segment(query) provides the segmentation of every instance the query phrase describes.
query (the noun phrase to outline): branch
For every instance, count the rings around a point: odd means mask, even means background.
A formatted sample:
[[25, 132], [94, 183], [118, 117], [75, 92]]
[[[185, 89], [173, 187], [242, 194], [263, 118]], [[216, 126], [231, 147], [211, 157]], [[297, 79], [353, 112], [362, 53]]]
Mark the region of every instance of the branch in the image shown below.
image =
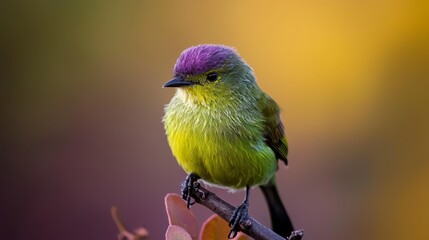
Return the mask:
[[[195, 191], [192, 195], [196, 202], [206, 207], [227, 221], [230, 219], [235, 208], [233, 206], [206, 189], [200, 186], [199, 186], [197, 191]], [[254, 219], [249, 216], [240, 226], [240, 230], [249, 236], [255, 239], [262, 240], [285, 240], [285, 239], [274, 232], [270, 229], [258, 222]], [[303, 230], [299, 230], [297, 231], [293, 231], [289, 237], [286, 240], [301, 240], [303, 236]]]

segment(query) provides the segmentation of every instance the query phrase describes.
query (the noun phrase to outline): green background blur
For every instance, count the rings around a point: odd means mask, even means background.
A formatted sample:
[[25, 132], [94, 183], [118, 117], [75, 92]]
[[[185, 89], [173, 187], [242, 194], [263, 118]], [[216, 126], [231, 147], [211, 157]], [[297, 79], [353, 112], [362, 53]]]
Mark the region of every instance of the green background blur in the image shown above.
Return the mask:
[[[0, 63], [1, 135], [0, 139], [1, 177], [0, 233], [3, 239], [116, 239], [117, 230], [110, 216], [110, 206], [117, 205], [126, 223], [132, 229], [143, 225], [148, 229], [153, 239], [163, 239], [167, 222], [162, 199], [169, 192], [179, 192], [179, 184], [186, 176], [172, 156], [165, 138], [161, 120], [164, 104], [168, 103], [174, 93], [174, 89], [161, 89], [162, 84], [170, 79], [175, 61], [184, 48], [203, 43], [217, 43], [235, 47], [254, 69], [261, 87], [276, 100], [281, 107], [290, 147], [289, 167], [280, 167], [277, 176], [282, 197], [297, 228], [305, 228], [305, 239], [429, 239], [429, 163], [428, 159], [429, 71], [429, 10], [427, 1], [332, 1], [73, 1], [30, 1], [26, 4], [1, 2], [0, 13]], [[259, 189], [252, 191], [250, 214], [264, 224], [269, 224], [268, 214]], [[211, 189], [235, 205], [240, 203], [244, 194]], [[211, 212], [196, 205], [193, 209], [201, 223]]]

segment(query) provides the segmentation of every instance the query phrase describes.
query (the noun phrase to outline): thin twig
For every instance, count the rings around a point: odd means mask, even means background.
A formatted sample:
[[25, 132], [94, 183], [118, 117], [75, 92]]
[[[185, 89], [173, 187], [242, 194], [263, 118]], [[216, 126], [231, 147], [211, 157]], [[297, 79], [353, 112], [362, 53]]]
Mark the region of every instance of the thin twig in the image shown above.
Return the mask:
[[[196, 202], [206, 207], [227, 221], [231, 218], [232, 213], [235, 208], [230, 204], [223, 200], [213, 193], [203, 187], [199, 186], [197, 192], [193, 192], [192, 196]], [[262, 240], [285, 240], [284, 238], [274, 232], [254, 219], [249, 216], [240, 226], [240, 230], [249, 236], [255, 239]], [[286, 240], [300, 240], [303, 235], [303, 230], [299, 230], [293, 232]]]
[[112, 208], [111, 206], [111, 214], [114, 221], [119, 231], [118, 238], [118, 240], [143, 240], [147, 239], [148, 235], [148, 233], [146, 229], [142, 227], [135, 230], [134, 234], [128, 230], [120, 217], [117, 207], [113, 206]]
[[127, 229], [125, 225], [120, 217], [119, 212], [117, 208], [118, 207], [112, 206], [111, 209], [111, 214], [114, 221], [119, 231], [119, 232], [123, 232], [127, 231]]

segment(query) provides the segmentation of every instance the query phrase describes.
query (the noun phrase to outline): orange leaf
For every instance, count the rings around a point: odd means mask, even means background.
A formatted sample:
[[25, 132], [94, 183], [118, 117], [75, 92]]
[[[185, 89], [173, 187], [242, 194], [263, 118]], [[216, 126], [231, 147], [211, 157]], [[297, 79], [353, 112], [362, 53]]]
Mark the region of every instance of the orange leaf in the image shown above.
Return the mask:
[[[200, 240], [226, 240], [228, 235], [230, 231], [230, 227], [229, 227], [227, 222], [219, 216], [215, 214], [210, 217], [210, 218], [206, 220], [202, 227], [200, 236]], [[234, 239], [237, 240], [247, 240], [251, 239], [251, 238], [241, 232], [240, 231]]]
[[175, 194], [167, 194], [165, 198], [165, 204], [168, 217], [169, 225], [176, 225], [181, 227], [185, 229], [193, 239], [198, 239], [198, 230], [195, 216], [192, 213], [187, 207], [184, 200], [179, 195]]
[[174, 225], [170, 225], [167, 229], [166, 234], [166, 240], [190, 240], [192, 239], [188, 232], [183, 228], [179, 226]]

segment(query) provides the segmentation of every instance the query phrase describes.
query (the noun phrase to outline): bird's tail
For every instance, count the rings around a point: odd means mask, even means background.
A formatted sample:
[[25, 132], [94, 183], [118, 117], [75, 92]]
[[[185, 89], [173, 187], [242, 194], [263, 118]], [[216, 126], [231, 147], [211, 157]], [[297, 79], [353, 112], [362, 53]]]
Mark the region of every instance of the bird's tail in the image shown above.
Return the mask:
[[282, 202], [279, 195], [274, 179], [273, 178], [270, 182], [265, 185], [261, 185], [260, 187], [267, 202], [269, 209], [271, 218], [272, 230], [281, 236], [285, 238], [289, 237], [291, 233], [294, 229], [292, 223]]

